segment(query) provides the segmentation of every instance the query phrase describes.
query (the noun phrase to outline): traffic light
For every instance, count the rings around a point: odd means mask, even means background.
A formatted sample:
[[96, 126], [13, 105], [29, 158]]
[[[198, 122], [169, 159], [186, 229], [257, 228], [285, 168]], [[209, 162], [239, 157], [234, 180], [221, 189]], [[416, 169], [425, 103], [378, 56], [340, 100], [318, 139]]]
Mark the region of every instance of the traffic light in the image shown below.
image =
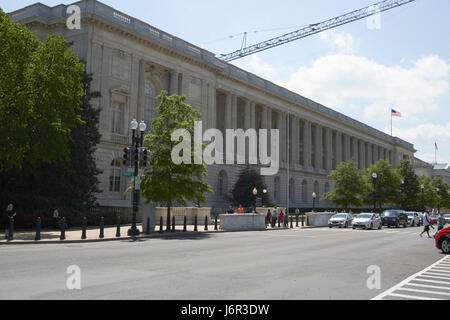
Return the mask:
[[128, 166], [130, 163], [131, 157], [130, 152], [130, 148], [127, 147], [123, 149], [123, 165]]
[[147, 166], [148, 158], [148, 151], [145, 149], [141, 149], [140, 164], [141, 167], [145, 167]]

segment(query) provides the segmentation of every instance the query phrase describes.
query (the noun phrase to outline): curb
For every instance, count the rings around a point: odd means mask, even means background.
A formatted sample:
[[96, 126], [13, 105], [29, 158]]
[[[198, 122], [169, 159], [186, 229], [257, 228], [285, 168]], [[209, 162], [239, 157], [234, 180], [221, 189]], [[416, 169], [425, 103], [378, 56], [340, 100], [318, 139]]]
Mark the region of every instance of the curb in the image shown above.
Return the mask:
[[[18, 241], [6, 242], [0, 242], [0, 246], [5, 245], [10, 245], [53, 244], [62, 244], [83, 243], [104, 242], [113, 241], [117, 241], [130, 240], [139, 241], [140, 239], [163, 238], [169, 237], [169, 238], [182, 235], [185, 236], [191, 236], [204, 234], [223, 233], [243, 232], [256, 231], [262, 232], [266, 231], [270, 231], [293, 230], [297, 228], [289, 229], [291, 228], [274, 228], [276, 229], [254, 230], [246, 230], [224, 231], [219, 230], [217, 231], [214, 230], [197, 232], [191, 231], [187, 232], [179, 231], [167, 233], [159, 233], [159, 231], [155, 231], [149, 235], [144, 235], [138, 236], [134, 238], [130, 236], [125, 237], [111, 238], [84, 239], [70, 240], [41, 240], [37, 241], [33, 240]], [[309, 227], [298, 228], [297, 230], [317, 228], [321, 227], [313, 227], [311, 226]]]

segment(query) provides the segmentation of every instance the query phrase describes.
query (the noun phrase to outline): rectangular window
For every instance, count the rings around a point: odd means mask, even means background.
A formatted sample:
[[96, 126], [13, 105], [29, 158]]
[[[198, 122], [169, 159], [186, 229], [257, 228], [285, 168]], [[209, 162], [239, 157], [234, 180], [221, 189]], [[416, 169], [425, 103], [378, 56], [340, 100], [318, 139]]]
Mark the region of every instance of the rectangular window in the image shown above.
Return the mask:
[[123, 113], [124, 107], [124, 103], [123, 103], [116, 101], [112, 101], [111, 107], [112, 111], [112, 132], [118, 134], [122, 134], [123, 130], [122, 129]]
[[109, 191], [114, 192], [120, 192], [120, 176], [116, 175], [111, 175], [110, 178]]

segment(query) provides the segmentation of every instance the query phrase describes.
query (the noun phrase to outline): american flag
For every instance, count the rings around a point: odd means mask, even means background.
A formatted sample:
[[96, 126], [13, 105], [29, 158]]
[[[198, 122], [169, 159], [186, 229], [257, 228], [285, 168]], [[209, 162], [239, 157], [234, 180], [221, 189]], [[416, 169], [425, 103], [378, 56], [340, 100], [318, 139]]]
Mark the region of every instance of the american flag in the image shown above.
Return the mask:
[[395, 117], [402, 117], [401, 113], [393, 109], [391, 109], [391, 115]]

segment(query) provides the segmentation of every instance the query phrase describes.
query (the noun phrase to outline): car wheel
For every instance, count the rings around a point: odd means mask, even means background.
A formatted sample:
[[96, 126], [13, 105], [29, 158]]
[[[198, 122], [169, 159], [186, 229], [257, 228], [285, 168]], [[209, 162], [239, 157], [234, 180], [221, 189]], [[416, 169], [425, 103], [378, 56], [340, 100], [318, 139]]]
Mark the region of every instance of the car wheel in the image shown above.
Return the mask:
[[329, 226], [329, 228], [332, 228], [332, 226]]
[[378, 229], [379, 230], [383, 229], [382, 228], [382, 224], [380, 222]]
[[348, 226], [348, 223], [346, 221], [344, 227], [345, 228], [349, 227]]
[[406, 228], [408, 227], [408, 223], [406, 221], [404, 225], [403, 224], [404, 228]]
[[450, 239], [446, 238], [448, 239], [443, 239], [441, 242], [441, 249], [444, 254], [450, 254]]
[[357, 228], [353, 227], [351, 228], [354, 230]]

